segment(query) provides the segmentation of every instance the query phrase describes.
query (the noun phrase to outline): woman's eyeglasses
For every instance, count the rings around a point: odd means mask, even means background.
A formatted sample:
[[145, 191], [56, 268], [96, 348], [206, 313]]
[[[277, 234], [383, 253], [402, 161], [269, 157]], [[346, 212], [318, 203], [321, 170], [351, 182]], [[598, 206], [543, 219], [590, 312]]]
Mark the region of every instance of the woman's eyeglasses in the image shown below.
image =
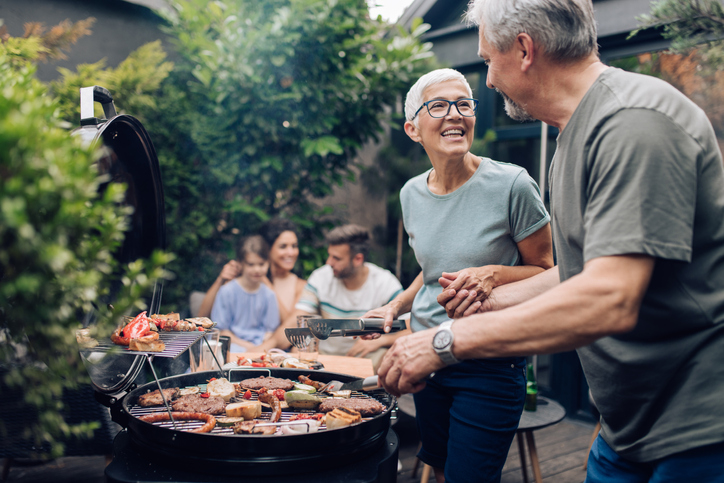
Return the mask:
[[475, 115], [479, 101], [477, 99], [467, 98], [452, 101], [441, 99], [435, 99], [425, 102], [415, 113], [412, 118], [413, 120], [421, 110], [426, 107], [431, 117], [436, 118], [442, 118], [448, 115], [453, 104], [455, 106], [461, 116], [468, 117], [473, 117]]

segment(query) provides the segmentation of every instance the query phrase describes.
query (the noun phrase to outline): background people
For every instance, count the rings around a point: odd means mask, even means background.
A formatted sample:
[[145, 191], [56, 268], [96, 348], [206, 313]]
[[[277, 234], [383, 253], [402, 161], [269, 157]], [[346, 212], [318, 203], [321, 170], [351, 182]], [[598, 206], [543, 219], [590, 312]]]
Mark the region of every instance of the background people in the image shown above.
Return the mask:
[[[484, 300], [495, 286], [519, 280], [542, 272], [553, 265], [549, 217], [541, 200], [538, 187], [523, 168], [475, 156], [469, 151], [474, 138], [477, 102], [465, 77], [453, 69], [439, 69], [422, 76], [408, 92], [405, 105], [405, 131], [412, 140], [422, 145], [431, 161], [433, 168], [407, 182], [400, 192], [404, 224], [422, 271], [409, 288], [384, 307], [368, 314], [392, 319], [410, 310], [412, 332], [449, 325], [448, 315], [437, 299], [444, 286], [455, 285], [472, 301]], [[422, 444], [419, 459], [433, 467], [437, 481], [471, 481], [498, 481], [523, 408], [525, 393], [525, 359], [521, 357], [502, 357], [494, 359], [470, 359], [439, 370], [422, 391], [415, 394], [416, 413]]]
[[262, 343], [265, 337], [276, 329], [280, 322], [276, 297], [271, 289], [263, 283], [268, 269], [268, 246], [261, 236], [255, 235], [243, 240], [238, 251], [241, 268], [241, 275], [220, 288], [216, 297], [211, 315], [222, 335], [228, 335], [231, 339], [230, 352], [244, 352]]
[[[295, 226], [291, 221], [277, 218], [269, 221], [261, 227], [260, 233], [270, 248], [269, 253], [269, 271], [264, 281], [275, 293], [279, 307], [280, 323], [291, 315], [305, 285], [305, 281], [292, 272], [299, 255], [298, 237]], [[216, 296], [221, 286], [240, 275], [241, 267], [240, 263], [235, 260], [231, 260], [224, 265], [220, 274], [205, 294], [197, 316], [209, 317], [211, 313]]]
[[[479, 26], [479, 54], [488, 64], [487, 85], [502, 94], [512, 118], [537, 118], [560, 129], [550, 175], [551, 212], [558, 266], [527, 280], [495, 288], [483, 303], [453, 289], [442, 292], [440, 302], [455, 313], [483, 312], [454, 322], [452, 352], [457, 359], [504, 357], [576, 349], [601, 416], [602, 429], [589, 456], [587, 482], [629, 482], [720, 481], [724, 470], [724, 421], [719, 414], [724, 391], [724, 302], [724, 168], [714, 132], [703, 111], [670, 85], [658, 79], [607, 67], [598, 59], [593, 5], [590, 0], [473, 0], [466, 16]], [[432, 347], [434, 331], [421, 331], [397, 340], [379, 368], [381, 382], [393, 394], [419, 391], [425, 386], [424, 377], [445, 365]]]
[[[392, 273], [373, 264], [365, 261], [371, 240], [367, 229], [358, 225], [349, 224], [335, 228], [326, 235], [329, 256], [325, 265], [317, 269], [311, 274], [294, 313], [259, 350], [267, 350], [273, 347], [286, 348], [290, 345], [283, 331], [284, 327], [296, 327], [296, 315], [311, 314], [318, 314], [325, 318], [359, 318], [372, 308], [385, 304], [402, 291], [401, 284]], [[399, 333], [389, 334], [375, 340], [368, 340], [334, 337], [320, 341], [320, 354], [357, 356], [371, 358], [376, 369], [384, 352], [399, 335]]]
[[300, 297], [306, 281], [298, 277], [293, 271], [299, 255], [298, 237], [295, 226], [291, 221], [283, 219], [272, 219], [261, 227], [260, 234], [270, 246], [268, 281], [277, 298], [281, 321], [285, 320], [293, 314], [295, 305]]

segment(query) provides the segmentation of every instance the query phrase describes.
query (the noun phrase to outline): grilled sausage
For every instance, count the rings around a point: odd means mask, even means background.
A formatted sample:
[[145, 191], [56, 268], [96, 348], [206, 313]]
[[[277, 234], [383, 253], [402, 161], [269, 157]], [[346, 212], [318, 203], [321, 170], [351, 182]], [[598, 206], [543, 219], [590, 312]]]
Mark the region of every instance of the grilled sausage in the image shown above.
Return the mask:
[[[174, 420], [198, 420], [205, 421], [205, 424], [199, 428], [191, 430], [190, 432], [199, 433], [207, 433], [212, 431], [216, 424], [216, 418], [209, 414], [194, 412], [174, 412], [172, 413]], [[139, 417], [140, 420], [150, 423], [167, 421], [171, 421], [168, 412], [161, 412], [163, 413], [158, 413]]]

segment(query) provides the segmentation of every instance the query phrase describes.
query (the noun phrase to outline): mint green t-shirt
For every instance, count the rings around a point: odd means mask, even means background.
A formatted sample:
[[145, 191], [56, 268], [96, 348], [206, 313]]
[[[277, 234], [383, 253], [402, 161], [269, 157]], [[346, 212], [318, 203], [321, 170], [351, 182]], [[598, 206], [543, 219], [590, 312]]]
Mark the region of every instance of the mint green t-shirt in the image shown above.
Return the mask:
[[409, 180], [400, 192], [404, 226], [409, 236], [409, 242], [422, 269], [424, 285], [415, 297], [412, 308], [411, 327], [413, 331], [435, 327], [448, 319], [445, 310], [436, 300], [442, 289], [438, 280], [443, 272], [455, 272], [462, 269], [493, 264], [515, 266], [522, 262], [516, 244], [543, 227], [551, 220], [541, 200], [538, 186], [522, 167], [483, 158], [477, 170], [468, 181], [452, 193], [441, 195], [433, 194], [426, 185], [430, 170]]

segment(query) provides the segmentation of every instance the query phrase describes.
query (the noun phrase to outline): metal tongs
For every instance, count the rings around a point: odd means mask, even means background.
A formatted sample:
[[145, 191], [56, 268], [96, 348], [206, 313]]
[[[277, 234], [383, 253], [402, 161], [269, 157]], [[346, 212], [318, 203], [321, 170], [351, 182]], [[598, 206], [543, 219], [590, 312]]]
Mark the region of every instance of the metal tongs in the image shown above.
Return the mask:
[[[297, 348], [304, 349], [310, 342], [312, 337], [324, 340], [330, 337], [345, 337], [360, 336], [373, 333], [383, 333], [384, 323], [384, 319], [380, 318], [338, 319], [334, 319], [313, 318], [307, 320], [308, 327], [300, 328], [289, 328], [285, 329], [285, 334], [290, 342]], [[406, 324], [404, 320], [397, 319], [393, 320], [390, 332], [395, 332], [406, 329]]]

